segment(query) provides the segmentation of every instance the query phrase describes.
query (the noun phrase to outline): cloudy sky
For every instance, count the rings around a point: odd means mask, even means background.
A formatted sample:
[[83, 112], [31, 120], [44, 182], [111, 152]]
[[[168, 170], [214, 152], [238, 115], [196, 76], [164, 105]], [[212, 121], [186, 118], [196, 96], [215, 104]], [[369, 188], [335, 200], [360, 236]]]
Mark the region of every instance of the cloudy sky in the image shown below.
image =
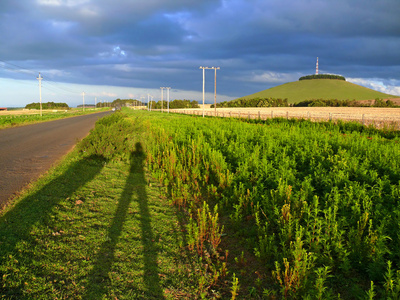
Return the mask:
[[[81, 103], [84, 90], [86, 103], [113, 100], [117, 98], [146, 98], [149, 93], [158, 101], [161, 96], [160, 87], [171, 86], [171, 99], [202, 100], [202, 71], [199, 66], [217, 66], [217, 85], [218, 101], [230, 100], [288, 82], [297, 80], [301, 76], [315, 73], [316, 58], [319, 57], [319, 72], [344, 75], [349, 81], [391, 94], [400, 95], [400, 0], [137, 0], [0, 0], [0, 106], [23, 106], [28, 103], [39, 101], [38, 72], [43, 76], [42, 87], [43, 101], [66, 102], [73, 107]], [[212, 102], [214, 90], [214, 70], [206, 70], [206, 102]]]

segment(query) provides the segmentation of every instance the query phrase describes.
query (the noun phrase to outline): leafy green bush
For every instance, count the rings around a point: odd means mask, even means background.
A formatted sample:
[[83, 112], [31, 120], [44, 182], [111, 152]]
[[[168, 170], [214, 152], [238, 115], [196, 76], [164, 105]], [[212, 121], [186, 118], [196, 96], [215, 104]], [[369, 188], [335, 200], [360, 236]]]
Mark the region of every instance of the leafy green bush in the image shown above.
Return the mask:
[[125, 118], [123, 114], [119, 112], [116, 112], [97, 121], [95, 128], [91, 130], [91, 134], [82, 141], [79, 145], [79, 150], [86, 153], [88, 155], [94, 155], [101, 156], [107, 159], [110, 159], [116, 155], [127, 154], [134, 148], [133, 142], [133, 138], [132, 138], [135, 128], [133, 121]]

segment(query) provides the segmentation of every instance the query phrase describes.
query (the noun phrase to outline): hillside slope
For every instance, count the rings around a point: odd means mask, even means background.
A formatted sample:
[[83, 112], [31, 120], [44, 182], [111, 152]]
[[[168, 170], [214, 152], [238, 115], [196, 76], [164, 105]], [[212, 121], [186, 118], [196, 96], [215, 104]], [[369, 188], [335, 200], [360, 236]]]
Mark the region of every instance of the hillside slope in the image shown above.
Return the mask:
[[359, 100], [375, 99], [400, 98], [400, 96], [395, 96], [383, 93], [345, 81], [328, 79], [317, 79], [313, 80], [305, 80], [292, 82], [284, 84], [256, 93], [241, 98], [243, 99], [260, 98], [275, 98], [288, 99], [288, 103], [294, 103], [305, 100], [318, 99]]

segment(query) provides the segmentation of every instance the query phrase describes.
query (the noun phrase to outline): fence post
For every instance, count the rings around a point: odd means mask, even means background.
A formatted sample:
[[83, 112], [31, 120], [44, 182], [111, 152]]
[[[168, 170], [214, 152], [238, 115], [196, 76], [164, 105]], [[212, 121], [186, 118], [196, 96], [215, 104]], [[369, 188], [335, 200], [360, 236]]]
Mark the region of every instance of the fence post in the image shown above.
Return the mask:
[[231, 118], [231, 110], [229, 113], [229, 118]]
[[332, 113], [329, 113], [329, 121], [332, 121]]
[[307, 119], [310, 119], [310, 112], [308, 110], [307, 115]]
[[261, 114], [259, 110], [258, 112], [258, 118], [260, 121], [261, 118]]
[[289, 118], [289, 112], [287, 110], [286, 115], [287, 121]]
[[275, 117], [273, 115], [273, 111], [271, 111], [271, 118]]
[[248, 112], [248, 118], [250, 121], [250, 112]]
[[362, 114], [362, 124], [364, 127], [365, 123], [365, 114]]

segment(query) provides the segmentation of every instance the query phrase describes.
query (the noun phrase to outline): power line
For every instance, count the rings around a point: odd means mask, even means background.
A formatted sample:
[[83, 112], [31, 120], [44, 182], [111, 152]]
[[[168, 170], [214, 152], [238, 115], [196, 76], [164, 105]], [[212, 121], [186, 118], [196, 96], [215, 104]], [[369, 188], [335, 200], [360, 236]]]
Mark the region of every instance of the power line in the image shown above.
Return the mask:
[[19, 73], [31, 74], [35, 74], [38, 72], [30, 69], [24, 68], [15, 64], [1, 60], [0, 61], [3, 64], [0, 64], [0, 67], [4, 69]]
[[69, 89], [70, 88], [62, 87], [58, 86], [59, 82], [56, 82], [52, 80], [47, 79], [46, 81], [45, 79], [46, 82], [54, 87], [69, 93], [76, 94], [80, 94], [80, 92]]
[[[17, 73], [29, 74], [29, 75], [33, 74], [37, 74], [39, 72], [36, 70], [28, 69], [12, 63], [1, 60], [0, 61], [0, 67], [7, 70]], [[76, 94], [80, 94], [80, 92], [75, 90], [70, 89], [66, 87], [60, 87], [59, 85], [60, 83], [50, 79], [48, 79], [48, 75], [47, 78], [42, 78], [42, 80], [57, 88], [66, 92]], [[41, 72], [41, 75], [42, 74], [46, 75], [46, 73]]]

